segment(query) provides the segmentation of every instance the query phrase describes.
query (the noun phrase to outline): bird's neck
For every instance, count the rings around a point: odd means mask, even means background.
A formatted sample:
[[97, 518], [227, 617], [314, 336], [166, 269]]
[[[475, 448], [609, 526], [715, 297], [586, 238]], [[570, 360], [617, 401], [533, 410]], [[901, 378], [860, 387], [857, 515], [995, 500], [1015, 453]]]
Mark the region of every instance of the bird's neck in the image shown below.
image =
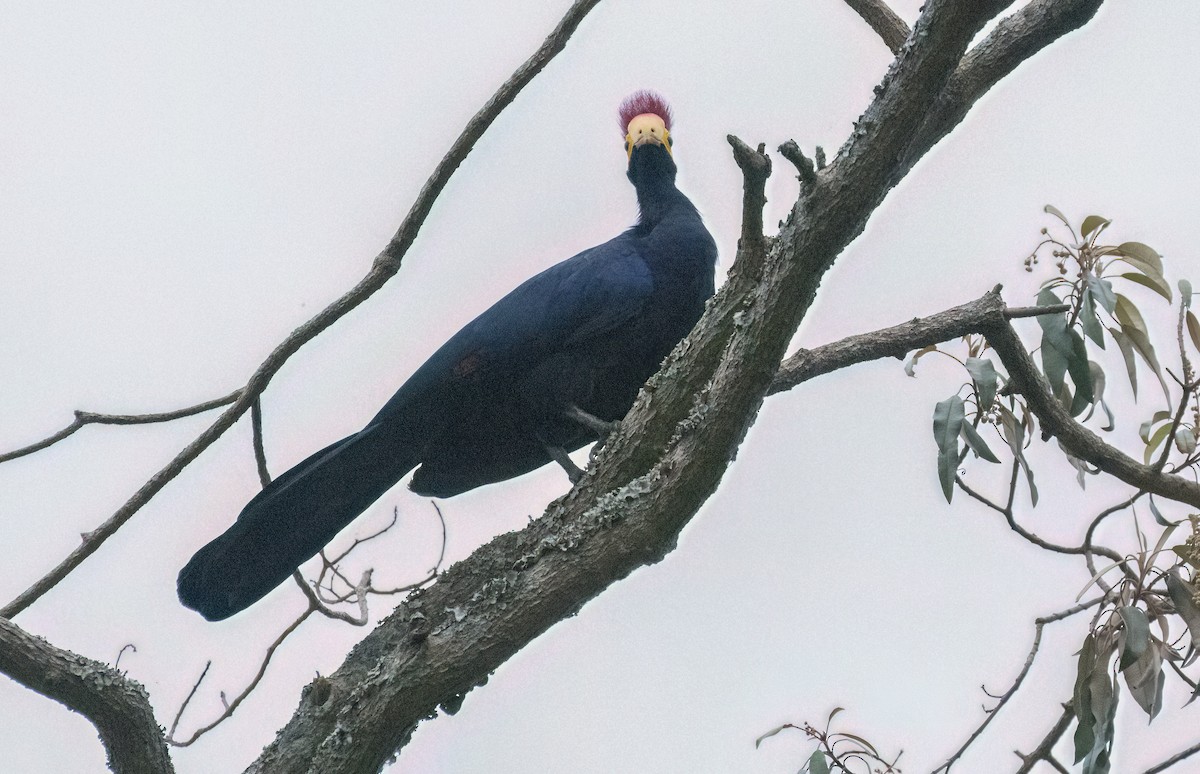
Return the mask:
[[665, 175], [649, 177], [638, 181], [636, 187], [637, 197], [640, 213], [639, 226], [643, 228], [652, 228], [660, 222], [677, 206], [691, 206], [685, 196], [676, 188], [673, 179]]

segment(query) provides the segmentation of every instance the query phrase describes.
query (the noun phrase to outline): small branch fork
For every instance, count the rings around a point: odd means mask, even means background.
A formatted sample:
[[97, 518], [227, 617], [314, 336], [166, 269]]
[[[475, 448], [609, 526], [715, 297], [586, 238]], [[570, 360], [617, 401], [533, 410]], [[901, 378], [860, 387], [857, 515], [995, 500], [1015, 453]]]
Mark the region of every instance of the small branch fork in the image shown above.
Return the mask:
[[[390, 523], [365, 537], [355, 538], [349, 546], [331, 559], [320, 551], [321, 567], [316, 580], [309, 584], [298, 568], [292, 576], [309, 604], [277, 637], [268, 647], [255, 675], [247, 685], [231, 702], [225, 700], [225, 692], [220, 693], [225, 709], [219, 716], [184, 739], [177, 738], [176, 734], [181, 718], [213, 664], [210, 660], [177, 711], [166, 742], [175, 747], [187, 747], [231, 717], [240, 705], [256, 688], [264, 676], [276, 650], [315, 612], [327, 618], [360, 627], [369, 621], [368, 598], [369, 594], [394, 595], [409, 592], [428, 585], [436, 579], [444, 561], [447, 536], [445, 518], [437, 504], [430, 501], [441, 525], [442, 541], [438, 559], [426, 576], [417, 582], [396, 588], [378, 589], [371, 585], [373, 569], [365, 569], [358, 583], [353, 583], [341, 572], [339, 565], [361, 546], [384, 535], [394, 527], [398, 520], [398, 509], [394, 509]], [[264, 488], [272, 482], [264, 450], [261, 402], [255, 400], [251, 408], [253, 449], [261, 484]], [[342, 604], [357, 606], [357, 615], [333, 607]], [[335, 579], [345, 584], [349, 590], [339, 593], [333, 588]]]
[[1035, 636], [1029, 653], [1022, 668], [1014, 682], [1005, 693], [997, 697], [997, 705], [986, 711], [986, 717], [959, 749], [942, 764], [929, 774], [949, 773], [951, 768], [980, 736], [1005, 705], [1018, 690], [1029, 672], [1039, 650], [1044, 626], [1049, 623], [1059, 621], [1096, 606], [1106, 598], [1102, 596], [1051, 615], [1040, 617], [1035, 620]]
[[113, 667], [55, 647], [42, 638], [31, 635], [9, 620], [0, 618], [0, 672], [11, 677], [17, 682], [83, 715], [95, 726], [108, 755], [110, 767], [117, 772], [133, 774], [168, 774], [174, 770], [145, 688]]
[[123, 415], [95, 413], [78, 410], [74, 412], [74, 420], [65, 428], [39, 441], [6, 453], [0, 453], [0, 463], [16, 459], [45, 449], [67, 438], [83, 427], [90, 424], [119, 425], [129, 425], [163, 423], [203, 413], [213, 409], [232, 404], [240, 398], [242, 390], [238, 389], [226, 396], [174, 411], [136, 415]]

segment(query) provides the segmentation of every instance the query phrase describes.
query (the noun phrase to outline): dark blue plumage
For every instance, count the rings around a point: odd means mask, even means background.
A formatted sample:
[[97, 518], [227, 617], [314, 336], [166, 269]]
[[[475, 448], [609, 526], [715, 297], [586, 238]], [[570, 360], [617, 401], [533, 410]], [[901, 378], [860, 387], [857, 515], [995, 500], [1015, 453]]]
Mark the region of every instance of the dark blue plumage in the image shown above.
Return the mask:
[[668, 131], [662, 126], [648, 138], [628, 136], [629, 176], [636, 189], [641, 212], [638, 224], [614, 239], [583, 252], [530, 278], [458, 332], [420, 367], [363, 430], [321, 450], [280, 476], [248, 503], [233, 526], [198, 552], [178, 575], [179, 599], [211, 620], [220, 620], [245, 608], [278, 585], [415, 466], [410, 488], [419, 494], [446, 497], [532, 470], [552, 460], [552, 450], [573, 450], [597, 439], [594, 431], [564, 413], [573, 407], [608, 422], [623, 418], [642, 384], [657, 370], [663, 358], [693, 328], [714, 288], [715, 245], [693, 204], [677, 189]]

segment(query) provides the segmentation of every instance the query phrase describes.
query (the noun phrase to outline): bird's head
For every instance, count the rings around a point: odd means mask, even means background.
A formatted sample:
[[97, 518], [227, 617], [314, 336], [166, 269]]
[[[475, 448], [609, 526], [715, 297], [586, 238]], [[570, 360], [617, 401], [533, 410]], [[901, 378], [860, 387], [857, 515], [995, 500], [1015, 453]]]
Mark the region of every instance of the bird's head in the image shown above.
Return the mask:
[[619, 119], [621, 128], [625, 135], [625, 145], [628, 157], [632, 160], [635, 149], [647, 145], [660, 147], [666, 150], [667, 155], [671, 155], [671, 144], [670, 129], [672, 118], [670, 107], [660, 95], [651, 91], [643, 90], [634, 93], [624, 100], [619, 109]]

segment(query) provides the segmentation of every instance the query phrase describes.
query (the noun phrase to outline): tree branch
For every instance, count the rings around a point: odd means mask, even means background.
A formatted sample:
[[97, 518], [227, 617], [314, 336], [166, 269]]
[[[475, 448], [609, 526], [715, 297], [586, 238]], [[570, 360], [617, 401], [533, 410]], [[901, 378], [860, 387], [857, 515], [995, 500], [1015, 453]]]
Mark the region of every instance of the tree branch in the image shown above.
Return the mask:
[[1075, 716], [1073, 706], [1069, 701], [1063, 707], [1063, 712], [1047, 734], [1030, 754], [1014, 753], [1023, 760], [1021, 767], [1017, 770], [1017, 774], [1029, 774], [1038, 762], [1047, 761], [1053, 765], [1057, 764], [1052, 757], [1052, 750], [1054, 746], [1066, 731]]
[[110, 769], [119, 774], [165, 774], [173, 771], [162, 732], [154, 716], [146, 691], [141, 685], [110, 666], [55, 647], [42, 638], [31, 635], [10, 621], [0, 617], [0, 671], [32, 690], [54, 700], [83, 715], [95, 726], [106, 749]]
[[237, 390], [229, 395], [175, 411], [136, 415], [124, 415], [104, 414], [75, 410], [73, 422], [62, 430], [34, 443], [0, 455], [0, 464], [44, 449], [70, 436], [87, 424], [127, 425], [161, 423], [199, 414], [235, 402], [239, 397], [242, 390]]
[[893, 54], [898, 54], [908, 37], [910, 32], [908, 25], [885, 3], [880, 0], [846, 0], [847, 4], [881, 37]]
[[1009, 372], [1011, 385], [1025, 397], [1030, 409], [1039, 419], [1043, 432], [1057, 438], [1072, 456], [1088, 461], [1101, 470], [1136, 488], [1200, 508], [1200, 485], [1176, 475], [1162, 473], [1129, 457], [1117, 449], [1105, 443], [1091, 431], [1076, 422], [1053, 394], [1012, 327], [1007, 322], [983, 332]]
[[1068, 33], [1083, 26], [1095, 15], [1104, 0], [1034, 0], [1001, 21], [992, 32], [966, 55], [916, 133], [903, 163], [906, 171], [924, 155], [926, 149], [937, 142], [959, 124], [978, 100], [1019, 65], [1047, 46]]
[[904, 172], [900, 158], [976, 32], [1008, 4], [1003, 0], [930, 0], [907, 46], [835, 162], [818, 173], [818, 185], [805, 187], [778, 239], [770, 241], [760, 278], [738, 265], [694, 332], [668, 358], [577, 486], [525, 530], [498, 537], [444, 574], [434, 586], [415, 593], [352, 652], [329, 680], [329, 698], [318, 707], [304, 703], [249, 771], [296, 772], [313, 770], [374, 771], [406, 742], [414, 726], [442, 704], [453, 704], [525, 644], [635, 568], [658, 560], [673, 548], [679, 531], [716, 487], [771, 384], [787, 344], [811, 304], [822, 276]]
[[1143, 774], [1156, 774], [1163, 771], [1193, 755], [1200, 753], [1200, 742], [1194, 745], [1147, 769]]
[[1020, 672], [1012, 685], [999, 699], [997, 705], [987, 712], [987, 716], [959, 749], [940, 766], [933, 770], [930, 774], [939, 774], [939, 772], [949, 772], [952, 766], [982, 734], [1001, 709], [1019, 689], [1028, 673], [1039, 650], [1043, 629], [1046, 624], [1062, 620], [1092, 607], [1103, 601], [1104, 597], [1098, 597], [1088, 602], [1079, 604], [1054, 614], [1037, 618], [1035, 622], [1035, 636], [1030, 651]]
[[399, 270], [402, 259], [415, 239], [430, 210], [452, 175], [479, 139], [503, 110], [538, 73], [562, 50], [583, 19], [600, 0], [577, 0], [532, 57], [526, 60], [469, 121], [427, 181], [395, 235], [374, 261], [371, 269], [358, 284], [294, 331], [272, 351], [251, 377], [237, 399], [215, 422], [148, 481], [107, 520], [90, 532], [80, 546], [42, 578], [0, 610], [0, 617], [12, 618], [45, 594], [94, 552], [167, 484], [226, 431], [248, 410], [283, 364], [301, 347], [375, 293]]

